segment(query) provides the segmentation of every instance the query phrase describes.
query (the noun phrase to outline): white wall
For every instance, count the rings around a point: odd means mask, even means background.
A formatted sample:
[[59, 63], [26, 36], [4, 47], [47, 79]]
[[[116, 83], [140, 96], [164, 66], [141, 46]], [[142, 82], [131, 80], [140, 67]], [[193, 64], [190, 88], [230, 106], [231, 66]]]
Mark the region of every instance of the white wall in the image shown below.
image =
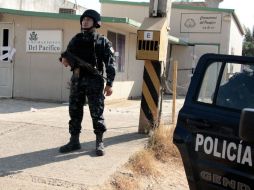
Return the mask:
[[101, 31], [102, 34], [107, 35], [107, 30], [123, 34], [126, 37], [125, 42], [126, 40], [125, 53], [125, 67], [124, 72], [117, 72], [116, 75], [115, 81], [113, 85], [113, 92], [112, 96], [106, 98], [109, 99], [122, 99], [140, 97], [141, 93], [143, 77], [142, 72], [143, 74], [144, 61], [142, 61], [136, 60], [136, 45], [137, 35], [134, 33], [125, 32], [118, 29], [113, 29], [115, 28], [110, 27], [105, 24], [103, 28]]
[[123, 4], [114, 4], [102, 3], [101, 6], [101, 12], [102, 16], [117, 17], [121, 17], [119, 18], [126, 17], [130, 18], [138, 22], [143, 22], [144, 18], [149, 16], [149, 7], [147, 6], [139, 6]]
[[[193, 10], [177, 9], [172, 9], [171, 22], [170, 20], [171, 26], [170, 34], [186, 41], [193, 44], [195, 46], [188, 46], [190, 47], [183, 46], [179, 46], [173, 45], [172, 54], [172, 59], [178, 61], [178, 89], [177, 87], [178, 94], [184, 95], [188, 89], [188, 85], [190, 81], [191, 72], [188, 70], [182, 70], [188, 68], [195, 67], [200, 57], [205, 53], [210, 53], [231, 54], [231, 49], [233, 49], [235, 55], [241, 55], [242, 47], [242, 43], [243, 37], [236, 24], [231, 13], [230, 13]], [[221, 14], [221, 28], [220, 32], [212, 33], [197, 32], [193, 32], [185, 33], [181, 31], [181, 18], [183, 13], [194, 14]], [[170, 66], [169, 76], [172, 76], [172, 63]], [[169, 77], [168, 82], [169, 86], [171, 80], [172, 82], [172, 77]]]
[[[216, 45], [217, 43], [219, 46], [219, 52], [217, 53], [226, 54], [232, 54], [233, 51], [235, 55], [241, 55], [242, 53], [242, 45], [244, 36], [241, 33], [232, 15], [233, 14], [222, 12], [214, 12], [206, 11], [188, 10], [178, 9], [174, 9], [173, 8], [172, 13], [174, 16], [171, 17], [171, 27], [170, 34], [179, 38], [187, 41], [191, 43], [198, 44]], [[222, 22], [221, 27], [221, 31], [217, 33], [182, 33], [180, 30], [181, 13], [186, 13], [197, 14], [204, 13], [221, 14]]]
[[230, 39], [229, 50], [229, 54], [236, 55], [242, 55], [242, 45], [244, 37], [244, 36], [241, 35], [239, 30], [236, 24], [235, 20], [233, 20], [231, 21], [230, 30]]
[[133, 33], [130, 34], [129, 49], [129, 55], [128, 60], [129, 58], [127, 81], [133, 81], [134, 83], [131, 89], [130, 93], [129, 98], [134, 97], [140, 97], [142, 92], [143, 75], [144, 65], [144, 61], [140, 60], [136, 60], [136, 47], [137, 35]]
[[65, 20], [45, 18], [35, 17], [18, 16], [10, 15], [5, 14], [3, 18], [6, 22], [14, 22], [15, 32], [15, 43], [14, 45], [17, 51], [15, 55], [14, 72], [14, 87], [13, 96], [19, 98], [40, 99], [58, 101], [63, 101], [68, 100], [69, 91], [67, 88], [67, 83], [69, 80], [71, 73], [68, 68], [64, 68], [59, 62], [58, 59], [61, 53], [32, 53], [26, 52], [26, 31], [29, 29], [59, 29], [63, 30], [63, 49], [65, 49], [69, 41], [74, 34], [79, 31], [79, 23], [76, 21]]
[[[177, 9], [172, 9], [172, 14], [170, 20], [170, 35], [172, 35], [191, 43], [195, 43], [216, 44], [220, 44], [221, 46], [221, 52], [219, 53], [224, 53], [228, 52], [229, 37], [230, 31], [230, 22], [225, 22], [223, 19], [224, 15], [229, 13], [216, 12], [206, 11], [193, 10]], [[198, 32], [194, 33], [188, 32], [190, 33], [185, 33], [181, 32], [181, 17], [183, 13], [194, 14], [208, 14], [206, 13], [213, 14], [221, 14], [222, 19], [221, 32], [214, 33], [210, 33]]]
[[[29, 11], [46, 12], [50, 12], [57, 13], [59, 12], [59, 8], [73, 8], [74, 4], [65, 0], [12, 0], [8, 1], [4, 0], [0, 0], [0, 7], [3, 8], [13, 9]], [[76, 14], [81, 14], [84, 12], [85, 8], [80, 6], [78, 6], [78, 8], [76, 12]]]
[[[69, 92], [68, 83], [70, 79], [71, 73], [69, 68], [66, 68], [61, 65], [58, 60], [60, 53], [34, 53], [26, 52], [26, 33], [28, 29], [42, 29], [46, 30], [55, 29], [59, 29], [63, 31], [63, 51], [65, 50], [71, 38], [80, 31], [79, 21], [77, 20], [58, 19], [52, 18], [47, 18], [32, 16], [22, 16], [6, 14], [2, 14], [2, 22], [9, 22], [14, 24], [14, 28], [15, 42], [14, 46], [17, 50], [14, 61], [14, 85], [13, 96], [16, 98], [21, 98], [38, 99], [58, 101], [68, 101]], [[136, 51], [136, 34], [117, 29], [105, 23], [99, 31], [99, 33], [106, 35], [108, 30], [121, 33], [126, 36], [125, 59], [125, 69], [123, 73], [117, 72], [115, 82], [113, 88], [114, 92], [112, 96], [107, 99], [115, 99], [136, 97], [141, 95], [141, 86], [143, 78], [141, 74], [143, 71], [143, 61], [138, 61], [135, 59]]]
[[173, 65], [174, 61], [177, 61], [178, 63], [178, 69], [177, 88], [177, 93], [180, 95], [185, 95], [187, 91], [190, 82], [192, 71], [192, 64], [194, 60], [194, 57], [192, 56], [194, 51], [194, 47], [192, 46], [187, 46], [173, 45], [172, 48], [171, 53], [172, 51], [172, 57], [171, 55], [170, 60], [169, 75], [167, 79], [168, 86], [172, 89], [172, 85], [173, 77], [172, 79], [173, 73]]

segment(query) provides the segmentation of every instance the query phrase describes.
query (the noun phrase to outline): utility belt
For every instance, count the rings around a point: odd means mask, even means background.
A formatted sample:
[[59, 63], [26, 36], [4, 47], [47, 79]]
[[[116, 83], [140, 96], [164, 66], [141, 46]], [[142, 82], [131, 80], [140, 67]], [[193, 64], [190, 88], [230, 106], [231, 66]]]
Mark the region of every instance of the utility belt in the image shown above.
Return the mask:
[[92, 71], [85, 69], [87, 68], [76, 68], [81, 70], [80, 71], [79, 76], [82, 77], [86, 77], [86, 76], [90, 77], [95, 76], [99, 74], [99, 75], [102, 75], [103, 73], [103, 71], [99, 71], [95, 66], [92, 67], [95, 71], [96, 69], [98, 74], [93, 74], [95, 73], [94, 72], [90, 72]]

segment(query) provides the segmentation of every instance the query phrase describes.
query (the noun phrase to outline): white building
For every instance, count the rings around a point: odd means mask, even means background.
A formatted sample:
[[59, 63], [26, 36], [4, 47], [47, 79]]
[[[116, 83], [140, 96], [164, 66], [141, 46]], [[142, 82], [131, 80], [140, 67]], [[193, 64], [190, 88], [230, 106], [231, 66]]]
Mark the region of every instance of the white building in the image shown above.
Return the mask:
[[85, 8], [75, 3], [73, 3], [67, 0], [14, 0], [8, 1], [4, 0], [0, 0], [0, 6], [1, 8], [28, 11], [44, 12], [57, 13], [62, 12], [62, 13], [81, 14], [84, 12]]
[[[68, 84], [71, 74], [68, 68], [64, 68], [58, 61], [61, 51], [65, 50], [69, 41], [74, 35], [80, 31], [79, 15], [64, 14], [40, 12], [24, 11], [0, 8], [0, 43], [3, 44], [0, 51], [0, 56], [5, 55], [9, 47], [16, 48], [16, 53], [12, 61], [7, 58], [0, 62], [0, 97], [8, 97], [45, 100], [58, 101], [68, 101], [69, 92], [69, 88]], [[106, 17], [102, 17], [102, 27], [99, 32], [109, 37], [112, 41], [114, 45], [121, 55], [117, 59], [117, 75], [114, 84], [114, 93], [110, 98], [115, 99], [132, 97], [140, 95], [140, 91], [142, 80], [139, 73], [142, 73], [142, 61], [136, 61], [135, 56], [136, 32], [140, 24], [128, 18]], [[35, 36], [40, 37], [37, 42], [41, 45], [33, 46]], [[56, 47], [46, 46], [47, 44], [56, 45]]]
[[[24, 3], [28, 1], [16, 1], [15, 6], [11, 3], [0, 0], [1, 7], [13, 8], [11, 9], [0, 8], [0, 42], [2, 45], [0, 55], [5, 54], [9, 47], [13, 47], [17, 50], [12, 62], [8, 58], [0, 62], [0, 97], [7, 97], [50, 100], [55, 101], [67, 101], [69, 92], [68, 83], [71, 73], [58, 62], [58, 58], [60, 54], [66, 47], [70, 39], [80, 30], [79, 21], [79, 15], [63, 14], [58, 14], [59, 8], [64, 8], [73, 9], [73, 4], [63, 7], [60, 0], [56, 1], [54, 10], [49, 10], [56, 13], [50, 13], [37, 7], [36, 10], [41, 10], [46, 12], [23, 11], [18, 9], [23, 9], [29, 5], [18, 6], [18, 2]], [[238, 20], [234, 10], [195, 6], [174, 4], [171, 11], [168, 62], [169, 63], [175, 60], [179, 61], [178, 83], [180, 92], [184, 93], [187, 89], [191, 74], [199, 57], [204, 53], [209, 52], [240, 55], [242, 50], [243, 30]], [[120, 55], [117, 59], [117, 74], [112, 99], [137, 97], [141, 95], [141, 87], [143, 79], [143, 61], [136, 60], [136, 33], [144, 17], [148, 15], [149, 4], [124, 1], [104, 0], [100, 0], [101, 4], [102, 21], [102, 27], [99, 32], [107, 36], [113, 43], [116, 50]], [[39, 43], [49, 43], [58, 44], [59, 47], [53, 48], [43, 46], [41, 50], [35, 48], [29, 49], [30, 42], [29, 37], [33, 38], [37, 34], [43, 35]], [[37, 1], [35, 3], [40, 2], [48, 4], [48, 1]], [[169, 73], [168, 82], [171, 81]], [[52, 39], [53, 35], [59, 36]]]
[[[174, 60], [178, 60], [178, 94], [185, 94], [190, 82], [190, 78], [201, 55], [205, 53], [213, 53], [237, 55], [242, 55], [242, 47], [244, 31], [233, 9], [222, 9], [218, 8], [219, 3], [224, 0], [207, 0], [204, 2], [174, 2], [171, 8], [168, 57], [167, 66], [168, 66], [167, 77], [169, 86], [170, 86], [171, 76], [171, 64]], [[101, 4], [102, 15], [107, 16], [127, 17], [142, 22], [145, 17], [148, 17], [149, 9], [149, 3], [139, 2], [134, 2], [111, 0], [100, 0]]]

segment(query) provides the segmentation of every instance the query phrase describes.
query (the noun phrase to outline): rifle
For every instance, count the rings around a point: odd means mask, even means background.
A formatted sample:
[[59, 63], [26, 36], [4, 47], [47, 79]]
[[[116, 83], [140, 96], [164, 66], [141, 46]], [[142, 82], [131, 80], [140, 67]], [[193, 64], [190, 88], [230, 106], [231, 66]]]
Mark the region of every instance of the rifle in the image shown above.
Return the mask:
[[62, 53], [60, 58], [59, 59], [60, 62], [62, 62], [62, 57], [66, 58], [71, 65], [72, 63], [71, 67], [75, 65], [76, 64], [81, 68], [82, 68], [90, 73], [94, 75], [98, 75], [102, 77], [103, 79], [107, 80], [107, 78], [102, 75], [97, 69], [87, 62], [81, 59], [77, 56], [68, 51], [64, 51], [66, 52]]

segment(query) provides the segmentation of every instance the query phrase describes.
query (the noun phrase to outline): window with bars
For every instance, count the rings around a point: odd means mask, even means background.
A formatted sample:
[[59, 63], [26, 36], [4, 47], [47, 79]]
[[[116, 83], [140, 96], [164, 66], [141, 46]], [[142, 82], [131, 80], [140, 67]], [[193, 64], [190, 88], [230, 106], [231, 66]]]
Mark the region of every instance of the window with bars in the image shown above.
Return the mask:
[[76, 14], [76, 10], [75, 9], [65, 8], [59, 8], [59, 13], [70, 14], [76, 15], [74, 14]]
[[[7, 51], [9, 44], [9, 29], [3, 29], [3, 33], [1, 34], [3, 34], [2, 39], [2, 49], [1, 47], [2, 51], [2, 55], [6, 54], [7, 52], [8, 54], [8, 49]], [[6, 59], [3, 59], [3, 61], [8, 61], [8, 58], [4, 58]]]
[[125, 39], [125, 35], [118, 33], [110, 31], [108, 31], [107, 36], [108, 38], [112, 43], [114, 50], [119, 53], [119, 56], [116, 57], [116, 61], [117, 71], [120, 72], [124, 72], [125, 68]]

